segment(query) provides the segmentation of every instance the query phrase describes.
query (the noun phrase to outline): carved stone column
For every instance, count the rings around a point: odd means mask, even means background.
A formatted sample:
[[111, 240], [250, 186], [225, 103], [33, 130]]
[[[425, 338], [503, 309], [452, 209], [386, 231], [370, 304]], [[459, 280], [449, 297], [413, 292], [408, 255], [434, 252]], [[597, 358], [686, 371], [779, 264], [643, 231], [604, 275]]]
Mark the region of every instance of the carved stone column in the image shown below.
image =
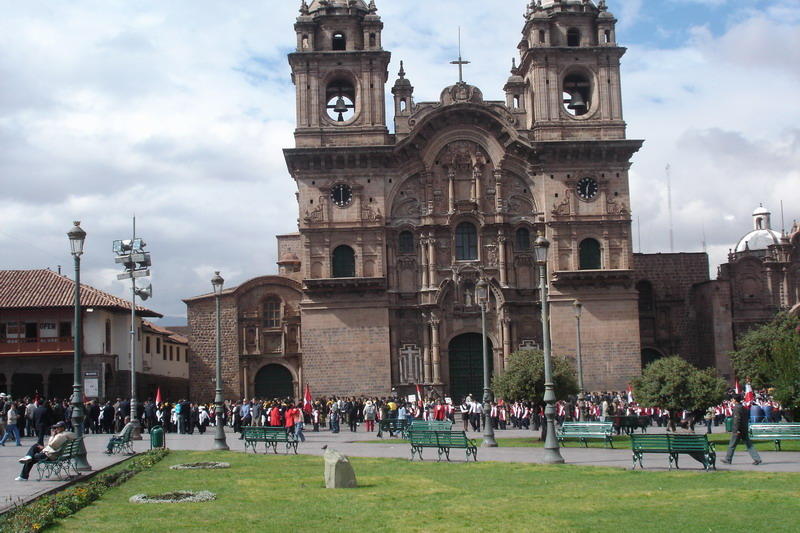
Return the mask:
[[434, 316], [433, 316], [430, 323], [431, 325], [432, 351], [433, 375], [433, 384], [441, 384], [441, 362], [440, 357], [439, 334], [440, 319]]
[[495, 185], [495, 210], [498, 212], [503, 212], [504, 208], [503, 203], [503, 181], [502, 183], [503, 173], [501, 169], [497, 169], [494, 171]]
[[500, 283], [503, 288], [508, 286], [507, 274], [506, 251], [506, 244], [507, 240], [502, 229], [498, 231], [498, 252]]
[[437, 286], [437, 281], [436, 248], [435, 250], [436, 240], [433, 234], [430, 234], [428, 240], [427, 239], [428, 245], [427, 253], [428, 251], [429, 288], [435, 289]]
[[428, 288], [429, 284], [428, 273], [428, 262], [427, 239], [421, 238], [419, 242], [420, 246], [420, 260], [422, 279], [421, 286], [423, 290]]
[[452, 168], [448, 172], [448, 197], [449, 213], [451, 214], [455, 213], [455, 182], [454, 184], [455, 176], [455, 172]]
[[423, 325], [424, 323], [423, 332], [423, 381], [427, 384], [431, 382], [431, 349], [429, 325], [428, 323], [427, 316], [423, 313]]
[[473, 168], [472, 198], [470, 199], [474, 202], [478, 202], [480, 197], [481, 192], [481, 168], [477, 166]]
[[501, 321], [502, 323], [503, 349], [503, 368], [506, 368], [508, 358], [511, 352], [512, 341], [511, 336], [511, 320], [508, 316], [504, 316]]

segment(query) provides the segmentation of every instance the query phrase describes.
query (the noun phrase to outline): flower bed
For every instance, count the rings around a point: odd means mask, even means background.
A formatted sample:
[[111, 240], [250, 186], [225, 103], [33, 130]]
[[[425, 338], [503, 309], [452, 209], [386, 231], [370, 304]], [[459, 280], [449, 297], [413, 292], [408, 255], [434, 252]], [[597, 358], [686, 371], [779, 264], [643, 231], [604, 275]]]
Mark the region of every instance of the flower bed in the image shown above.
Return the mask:
[[122, 484], [138, 473], [152, 466], [161, 460], [169, 453], [169, 449], [155, 449], [139, 455], [121, 464], [123, 468], [104, 474], [98, 475], [88, 481], [77, 485], [52, 495], [41, 497], [27, 504], [11, 510], [0, 517], [0, 531], [11, 533], [35, 533], [41, 531], [59, 518], [67, 517], [93, 502], [109, 489]]
[[191, 463], [178, 464], [170, 466], [170, 469], [175, 470], [185, 470], [208, 469], [221, 469], [230, 468], [230, 464], [226, 462], [197, 462]]
[[149, 495], [147, 494], [138, 494], [131, 497], [129, 501], [136, 504], [148, 504], [152, 503], [163, 504], [186, 503], [197, 503], [215, 500], [217, 495], [208, 491], [201, 491], [197, 492], [187, 491], [173, 491], [173, 492]]

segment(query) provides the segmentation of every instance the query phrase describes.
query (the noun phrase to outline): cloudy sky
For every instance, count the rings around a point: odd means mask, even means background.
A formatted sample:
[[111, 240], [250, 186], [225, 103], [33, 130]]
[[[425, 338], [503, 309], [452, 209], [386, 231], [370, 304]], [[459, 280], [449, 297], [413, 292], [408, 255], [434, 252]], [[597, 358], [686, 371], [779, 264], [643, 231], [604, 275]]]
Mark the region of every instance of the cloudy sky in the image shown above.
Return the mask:
[[[180, 299], [209, 291], [213, 270], [220, 270], [230, 286], [276, 270], [274, 235], [296, 230], [295, 186], [286, 171], [281, 149], [293, 146], [294, 98], [286, 56], [295, 44], [293, 26], [299, 0], [180, 1], [58, 0], [0, 1], [0, 184], [0, 268], [55, 268], [72, 265], [65, 234], [76, 219], [87, 232], [84, 281], [124, 297], [126, 286], [116, 281], [111, 241], [129, 236], [132, 214], [152, 254], [155, 297], [148, 305], [166, 315], [165, 324], [179, 324], [186, 311]], [[800, 2], [796, 0], [609, 0], [609, 7], [619, 17], [618, 41], [629, 48], [622, 73], [628, 136], [647, 140], [631, 171], [634, 218], [641, 220], [642, 252], [670, 251], [665, 166], [672, 165], [675, 251], [701, 251], [704, 229], [713, 269], [751, 225], [751, 212], [760, 202], [774, 211], [774, 226], [780, 226], [780, 201], [784, 200], [787, 224], [800, 215], [800, 105], [795, 94], [800, 77]], [[458, 72], [447, 63], [456, 56], [457, 27], [462, 26], [467, 81], [480, 87], [488, 99], [502, 99], [502, 89], [520, 37], [526, 0], [377, 0], [385, 24], [384, 47], [393, 52], [390, 87], [402, 58], [419, 100], [435, 100], [443, 87], [454, 82]]]

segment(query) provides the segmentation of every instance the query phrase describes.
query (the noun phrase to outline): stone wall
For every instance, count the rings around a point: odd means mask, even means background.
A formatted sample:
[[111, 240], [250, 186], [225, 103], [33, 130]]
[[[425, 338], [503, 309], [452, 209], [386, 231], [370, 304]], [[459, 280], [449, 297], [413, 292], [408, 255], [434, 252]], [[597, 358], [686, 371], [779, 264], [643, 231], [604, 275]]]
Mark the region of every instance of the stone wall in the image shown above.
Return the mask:
[[[189, 393], [191, 401], [213, 402], [215, 391], [216, 327], [215, 298], [211, 296], [206, 298], [187, 301], [188, 322], [190, 326], [189, 341], [192, 350], [189, 361], [190, 382]], [[222, 296], [221, 305], [222, 367], [223, 393], [225, 399], [241, 398], [241, 379], [238, 352], [237, 311], [235, 298], [231, 293]]]
[[328, 299], [323, 305], [305, 302], [302, 310], [303, 330], [303, 387], [308, 383], [315, 397], [334, 395], [365, 395], [384, 396], [391, 393], [391, 377], [389, 315], [388, 308], [382, 300], [371, 302], [364, 298], [358, 306], [348, 307], [346, 303]]
[[729, 353], [734, 349], [733, 337], [730, 283], [724, 280], [716, 280], [697, 285], [692, 292], [692, 304], [696, 314], [701, 360], [702, 366], [715, 367], [721, 377], [726, 378], [732, 385], [734, 377]]

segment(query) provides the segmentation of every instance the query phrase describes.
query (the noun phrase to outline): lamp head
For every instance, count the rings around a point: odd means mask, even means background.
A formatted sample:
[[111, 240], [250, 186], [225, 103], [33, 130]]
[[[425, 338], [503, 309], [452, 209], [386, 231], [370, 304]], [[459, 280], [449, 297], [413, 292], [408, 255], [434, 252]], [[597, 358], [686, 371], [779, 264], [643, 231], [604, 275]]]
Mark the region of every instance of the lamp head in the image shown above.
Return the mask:
[[79, 257], [83, 254], [83, 250], [86, 234], [86, 233], [80, 226], [80, 221], [73, 221], [74, 225], [67, 234], [70, 240], [71, 254], [75, 257]]
[[476, 284], [476, 295], [479, 302], [484, 303], [488, 301], [488, 284], [482, 277]]
[[576, 318], [580, 318], [581, 317], [583, 304], [578, 300], [574, 300], [576, 301], [573, 304]]
[[540, 234], [537, 238], [534, 244], [534, 252], [536, 263], [543, 264], [547, 262], [548, 253], [549, 251], [550, 241]]
[[220, 296], [222, 293], [224, 283], [224, 279], [220, 276], [220, 272], [216, 271], [214, 276], [211, 280], [212, 286], [214, 290], [215, 295]]

